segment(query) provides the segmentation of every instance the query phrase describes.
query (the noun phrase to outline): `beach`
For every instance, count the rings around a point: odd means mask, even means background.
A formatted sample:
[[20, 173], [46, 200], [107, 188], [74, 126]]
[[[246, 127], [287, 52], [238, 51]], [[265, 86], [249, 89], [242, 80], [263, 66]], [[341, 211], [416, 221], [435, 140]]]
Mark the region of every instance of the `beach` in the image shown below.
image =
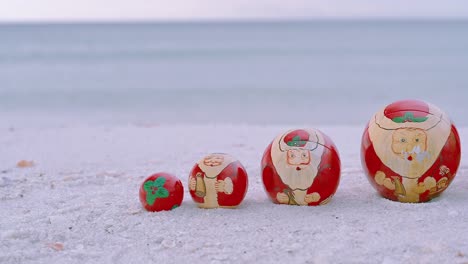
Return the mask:
[[[468, 136], [468, 121], [465, 116], [468, 80], [467, 21], [339, 21], [128, 23], [0, 24], [0, 253], [0, 263], [338, 263], [468, 263], [468, 162], [466, 155]], [[462, 157], [457, 176], [441, 196], [427, 203], [413, 204], [394, 202], [380, 197], [368, 181], [361, 165], [361, 137], [367, 123], [376, 111], [395, 101], [403, 99], [420, 99], [440, 107], [455, 123], [460, 133]], [[329, 203], [321, 206], [288, 206], [271, 203], [263, 187], [260, 164], [265, 149], [276, 136], [293, 128], [318, 128], [335, 142], [341, 158], [341, 180], [336, 193]], [[247, 196], [237, 209], [198, 209], [188, 193], [189, 170], [203, 157], [212, 152], [230, 153], [245, 166], [249, 179]], [[139, 189], [145, 178], [161, 170], [176, 175], [184, 185], [184, 200], [180, 207], [170, 211], [150, 213], [139, 202]], [[404, 118], [419, 121], [427, 118], [404, 114]]]
[[[468, 163], [463, 160], [454, 181], [441, 197], [425, 204], [404, 204], [381, 198], [371, 186], [363, 172], [360, 163], [360, 138], [364, 127], [352, 126], [317, 127], [333, 139], [339, 150], [342, 164], [341, 182], [335, 195], [329, 204], [313, 207], [278, 205], [271, 202], [263, 189], [260, 171], [260, 162], [264, 149], [275, 136], [292, 127], [217, 124], [195, 125], [175, 125], [130, 123], [119, 125], [99, 125], [64, 121], [53, 125], [1, 124], [2, 144], [0, 192], [2, 216], [0, 220], [1, 239], [0, 263], [143, 263], [161, 261], [165, 263], [191, 262], [196, 263], [225, 263], [242, 262], [275, 263], [288, 261], [294, 263], [463, 263], [468, 261], [467, 225], [468, 213]], [[238, 209], [199, 209], [192, 200], [187, 189], [188, 174], [194, 164], [204, 155], [212, 152], [224, 152], [233, 155], [243, 163], [249, 175], [248, 193]], [[176, 174], [184, 184], [185, 193], [182, 205], [171, 211], [151, 213], [144, 210], [139, 202], [138, 193], [140, 185], [147, 176], [160, 171]], [[15, 165], [21, 160], [34, 161], [34, 167], [19, 168]], [[468, 138], [468, 128], [459, 128], [461, 138]], [[462, 149], [466, 149], [466, 141], [462, 141]]]

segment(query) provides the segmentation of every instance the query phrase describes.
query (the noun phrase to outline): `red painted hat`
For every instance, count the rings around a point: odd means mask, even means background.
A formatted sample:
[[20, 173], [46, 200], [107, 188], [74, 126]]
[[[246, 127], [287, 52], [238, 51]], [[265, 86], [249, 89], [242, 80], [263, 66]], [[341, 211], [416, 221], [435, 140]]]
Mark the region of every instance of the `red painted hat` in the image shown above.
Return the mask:
[[413, 100], [401, 100], [403, 101], [398, 101], [391, 104], [386, 107], [384, 111], [384, 115], [391, 120], [396, 123], [416, 122], [417, 123], [423, 122], [427, 120], [429, 115], [429, 105], [423, 101]]
[[434, 127], [448, 117], [444, 114], [441, 110], [434, 106], [423, 101], [417, 100], [400, 100], [402, 101], [397, 101], [389, 105], [375, 115], [375, 121], [382, 129], [389, 130], [394, 130], [399, 128], [408, 127], [421, 128], [419, 129], [428, 130]]
[[316, 149], [318, 146], [319, 137], [316, 133], [312, 134], [311, 135], [308, 131], [301, 129], [297, 129], [286, 133], [280, 141], [280, 150], [283, 151], [287, 150], [291, 148], [303, 148], [307, 149], [312, 150]]

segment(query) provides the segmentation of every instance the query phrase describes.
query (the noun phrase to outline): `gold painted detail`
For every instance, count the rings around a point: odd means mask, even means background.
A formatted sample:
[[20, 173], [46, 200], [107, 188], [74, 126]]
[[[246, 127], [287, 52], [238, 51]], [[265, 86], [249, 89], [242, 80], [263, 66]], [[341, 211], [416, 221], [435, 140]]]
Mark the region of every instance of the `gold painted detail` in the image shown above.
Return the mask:
[[196, 181], [195, 190], [195, 195], [199, 197], [205, 197], [206, 193], [206, 188], [205, 181], [204, 183], [202, 172], [201, 174], [200, 172], [196, 174], [196, 178], [195, 183]]
[[281, 192], [277, 193], [276, 198], [278, 202], [282, 204], [297, 205], [307, 205], [311, 203], [319, 201], [321, 197], [319, 193], [318, 192], [314, 192], [309, 194], [305, 194], [307, 190], [297, 190], [285, 189]]
[[[385, 173], [381, 171], [377, 171], [374, 177], [375, 182], [379, 185], [383, 186], [388, 189], [394, 191], [394, 195], [402, 202], [419, 202], [419, 195], [427, 191], [432, 195], [442, 191], [448, 186], [448, 178], [444, 177], [437, 181], [434, 177], [430, 176], [425, 178], [423, 182], [418, 182], [418, 179], [403, 179], [403, 181], [397, 176], [386, 177]], [[441, 171], [447, 171], [441, 165]]]
[[334, 195], [330, 195], [330, 196], [321, 202], [320, 201], [320, 205], [324, 205], [330, 202], [333, 196]]

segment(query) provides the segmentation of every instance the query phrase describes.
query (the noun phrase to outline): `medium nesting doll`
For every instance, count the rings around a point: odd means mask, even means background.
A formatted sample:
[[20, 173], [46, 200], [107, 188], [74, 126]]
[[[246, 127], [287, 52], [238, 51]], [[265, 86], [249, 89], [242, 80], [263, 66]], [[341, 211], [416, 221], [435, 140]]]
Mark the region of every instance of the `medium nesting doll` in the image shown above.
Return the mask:
[[338, 187], [340, 176], [340, 159], [336, 147], [329, 137], [320, 131], [315, 129], [295, 129], [287, 132], [276, 137], [269, 146], [265, 150], [261, 164], [263, 182], [266, 191], [272, 201], [279, 204], [298, 205], [320, 205], [328, 203]]

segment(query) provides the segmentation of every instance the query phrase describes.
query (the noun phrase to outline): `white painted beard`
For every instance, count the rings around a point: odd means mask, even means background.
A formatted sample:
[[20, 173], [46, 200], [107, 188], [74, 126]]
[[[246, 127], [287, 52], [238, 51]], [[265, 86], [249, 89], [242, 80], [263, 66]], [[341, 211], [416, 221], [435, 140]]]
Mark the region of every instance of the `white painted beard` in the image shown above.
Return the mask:
[[[428, 141], [427, 150], [423, 151], [419, 146], [414, 147], [411, 151], [398, 154], [393, 152], [391, 144], [384, 144], [387, 142], [392, 142], [392, 131], [387, 131], [380, 129], [374, 130], [378, 136], [379, 140], [373, 142], [374, 149], [377, 155], [386, 166], [396, 173], [403, 177], [414, 179], [421, 177], [435, 162], [436, 156], [431, 155], [431, 151], [437, 153], [434, 149], [434, 142]], [[416, 157], [408, 161], [408, 157], [413, 154]]]
[[[399, 172], [400, 171], [406, 172], [406, 174], [401, 174], [401, 176], [413, 179], [421, 177], [431, 166], [430, 162], [428, 158], [430, 154], [426, 151], [418, 153], [410, 152], [403, 153], [403, 157], [400, 155], [393, 153], [387, 156], [387, 163], [391, 165], [390, 169], [398, 168]], [[416, 154], [416, 158], [410, 161], [408, 158], [412, 154]]]
[[222, 171], [223, 169], [227, 167], [228, 164], [222, 164], [214, 167], [205, 165], [202, 163], [197, 164], [199, 165], [200, 169], [204, 172], [206, 176], [210, 178], [214, 178], [218, 176]]
[[294, 196], [294, 200], [297, 204], [301, 205], [305, 205], [309, 204], [305, 201], [305, 197], [307, 194], [307, 190], [294, 190], [293, 192]]
[[301, 168], [301, 170], [297, 170], [298, 166], [288, 165], [276, 165], [276, 170], [284, 184], [288, 185], [292, 190], [300, 189], [303, 190], [308, 189], [312, 184], [317, 174], [317, 167], [312, 163], [307, 166]]
[[204, 180], [206, 188], [206, 195], [204, 198], [204, 202], [202, 205], [202, 207], [210, 208], [214, 208], [219, 206], [218, 201], [218, 194], [215, 188], [216, 178], [205, 178]]
[[427, 151], [421, 151], [421, 150], [420, 146], [416, 146], [409, 152], [402, 152], [402, 153], [404, 160], [408, 160], [409, 162], [408, 158], [414, 154], [416, 163], [417, 162], [423, 162], [424, 160], [429, 154]]

